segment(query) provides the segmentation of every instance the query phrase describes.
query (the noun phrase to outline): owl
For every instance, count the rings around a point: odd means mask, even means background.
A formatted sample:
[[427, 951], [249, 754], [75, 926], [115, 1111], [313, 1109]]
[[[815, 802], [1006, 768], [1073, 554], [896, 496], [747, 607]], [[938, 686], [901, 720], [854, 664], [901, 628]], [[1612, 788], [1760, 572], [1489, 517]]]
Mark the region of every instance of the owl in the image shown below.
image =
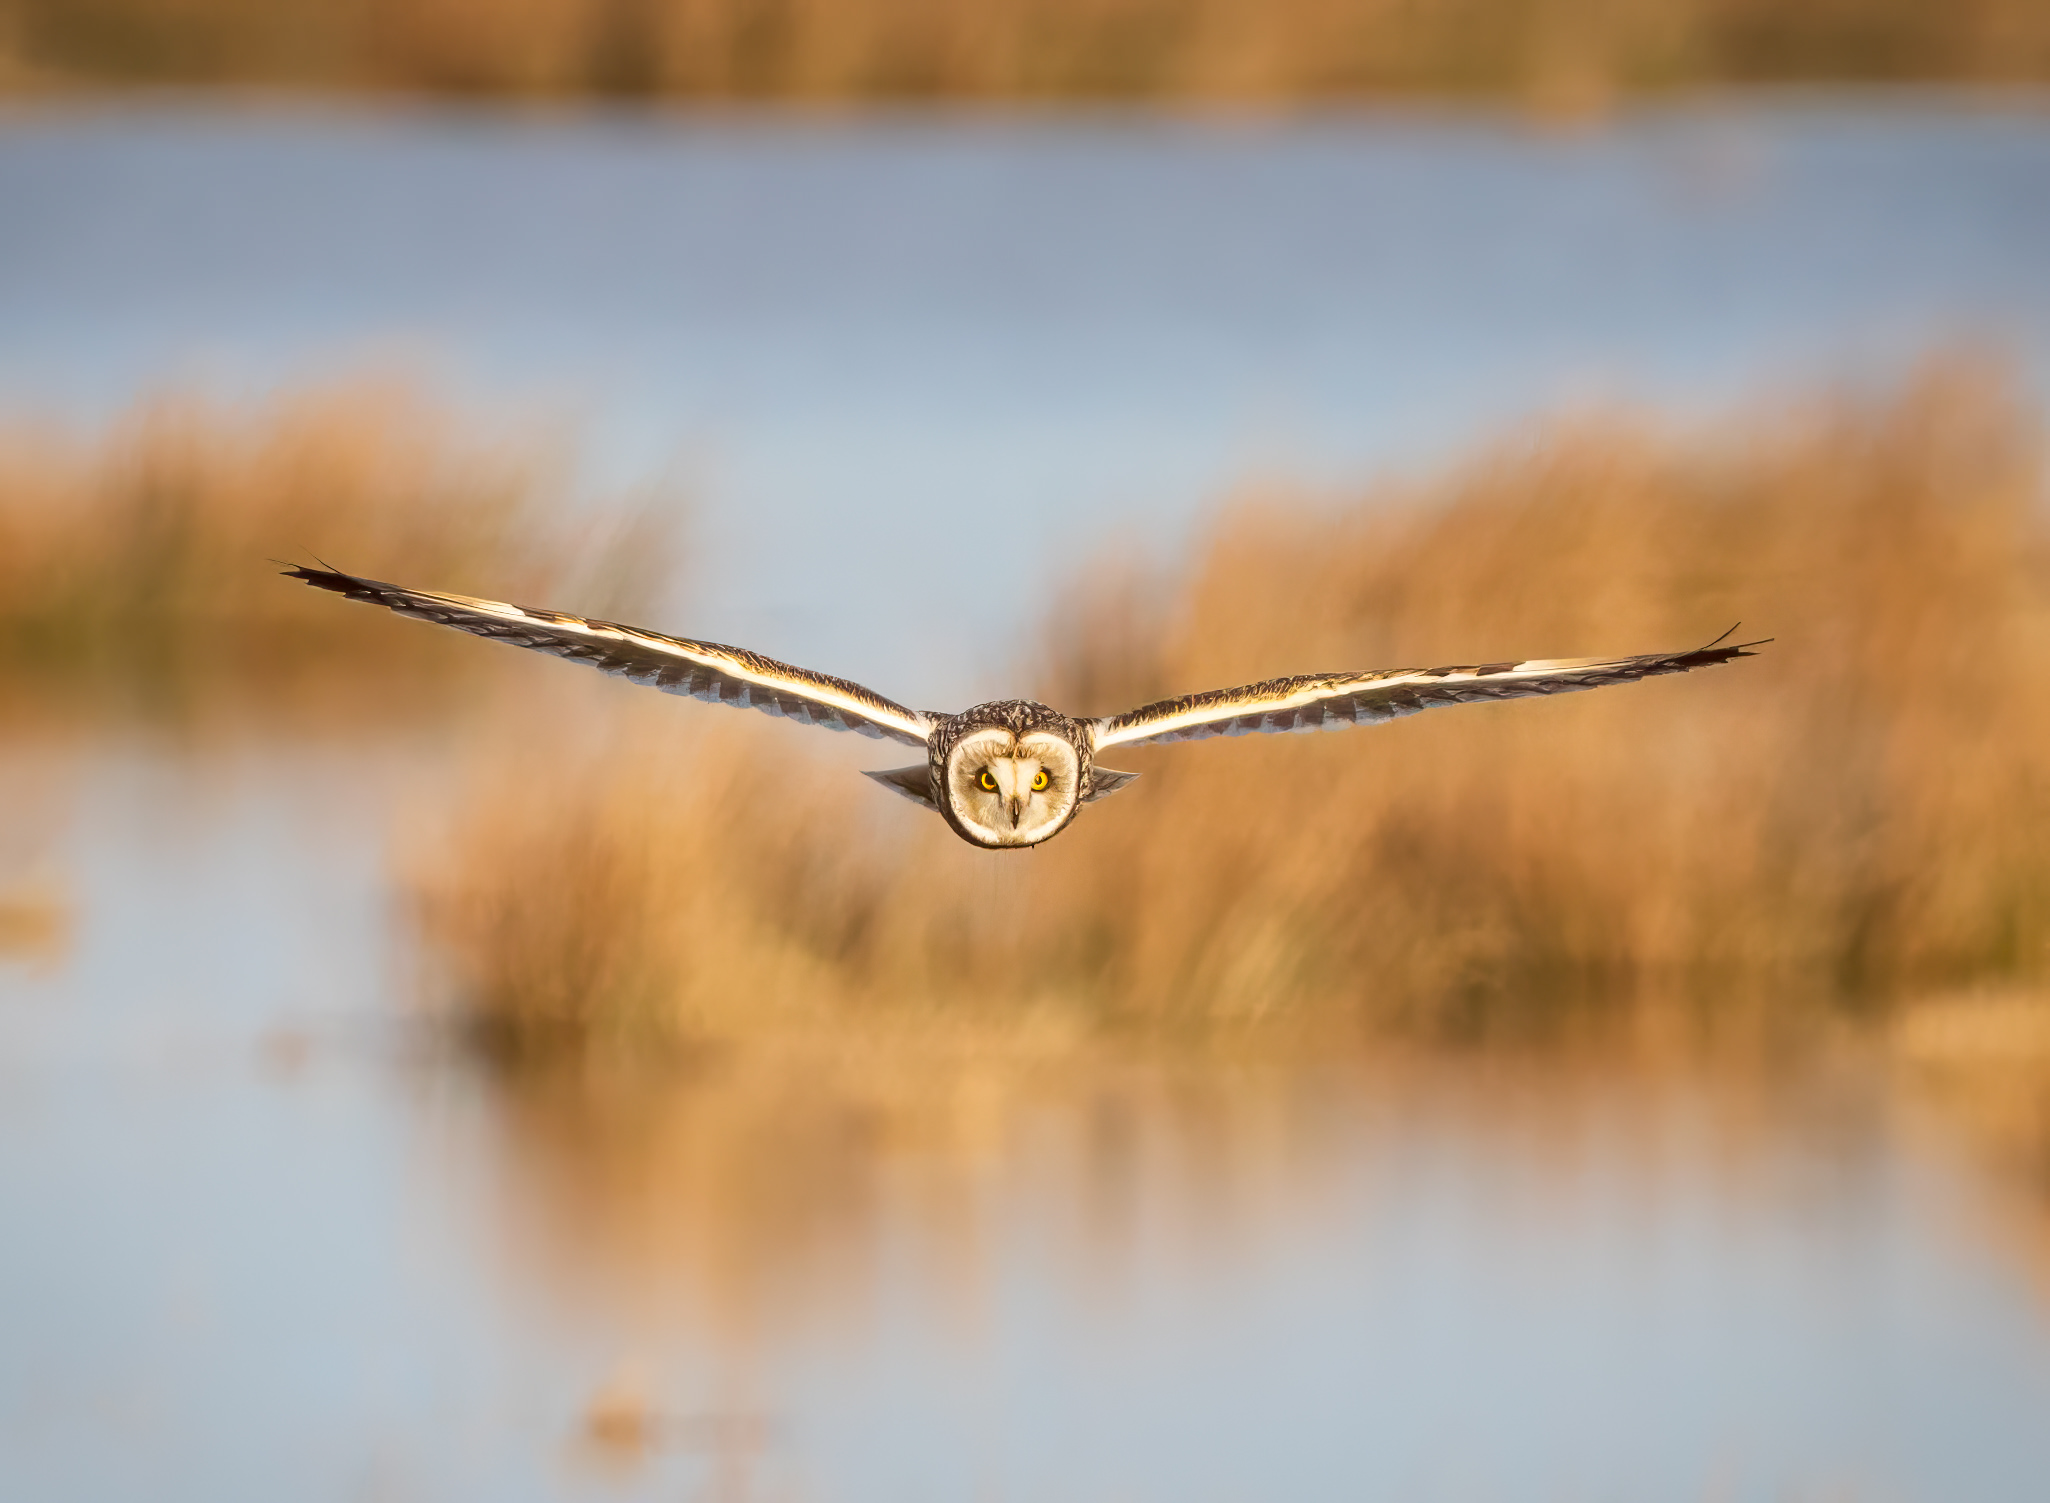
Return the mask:
[[662, 690], [923, 749], [924, 759], [910, 766], [865, 774], [941, 817], [960, 838], [980, 848], [999, 850], [1035, 848], [1069, 827], [1084, 806], [1120, 790], [1138, 775], [1099, 765], [1098, 754], [1119, 748], [1257, 733], [1302, 732], [1378, 723], [1434, 707], [1590, 689], [1723, 664], [1763, 644], [1722, 645], [1726, 637], [1693, 651], [1608, 658], [1532, 660], [1434, 668], [1303, 675], [1168, 699], [1105, 718], [1076, 718], [1031, 700], [982, 703], [955, 714], [911, 710], [852, 682], [794, 667], [740, 648], [662, 635], [628, 626], [474, 598], [416, 590], [325, 569], [300, 567], [286, 576], [391, 611], [577, 662]]

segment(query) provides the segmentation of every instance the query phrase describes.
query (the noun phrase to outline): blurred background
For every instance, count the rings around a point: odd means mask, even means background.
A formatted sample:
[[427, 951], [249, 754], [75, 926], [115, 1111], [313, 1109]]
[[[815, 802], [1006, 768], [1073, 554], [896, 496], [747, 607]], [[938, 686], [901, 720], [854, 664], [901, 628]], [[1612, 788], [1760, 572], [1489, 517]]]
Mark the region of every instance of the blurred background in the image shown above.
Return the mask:
[[[2050, 1455], [2050, 17], [2035, 0], [987, 0], [0, 0], [0, 1494], [36, 1499], [2036, 1499]], [[662, 696], [344, 603], [275, 577], [313, 558], [379, 578], [623, 619], [771, 653], [939, 709], [1028, 692], [1078, 714], [1281, 673], [1688, 648], [1737, 621], [1775, 644], [1732, 668], [1597, 695], [1469, 708], [1355, 733], [1137, 751], [1141, 783], [1034, 856], [982, 854], [856, 774], [901, 756]]]

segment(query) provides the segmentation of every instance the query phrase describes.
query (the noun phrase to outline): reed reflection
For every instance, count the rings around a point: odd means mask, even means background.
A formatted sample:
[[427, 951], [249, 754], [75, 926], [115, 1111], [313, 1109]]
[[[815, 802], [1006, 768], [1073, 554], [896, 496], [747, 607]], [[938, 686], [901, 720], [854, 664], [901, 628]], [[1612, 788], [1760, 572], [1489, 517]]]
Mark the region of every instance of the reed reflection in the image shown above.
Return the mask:
[[1985, 1205], [1985, 1224], [2025, 1260], [2041, 1292], [2050, 1297], [2050, 996], [2039, 989], [1992, 988], [1924, 999], [1899, 1011], [1890, 1024], [1891, 1047], [1913, 1098], [1931, 1108], [1940, 1133], [1990, 1177], [2000, 1193]]
[[[1099, 1041], [1050, 1051], [914, 1038], [857, 1052], [822, 1044], [737, 1045], [665, 1072], [530, 1062], [501, 1075], [492, 1100], [503, 1186], [488, 1237], [542, 1308], [596, 1315], [663, 1375], [632, 1387], [635, 1448], [662, 1453], [661, 1425], [738, 1386], [747, 1410], [789, 1423], [805, 1402], [787, 1381], [809, 1352], [888, 1352], [906, 1340], [936, 1349], [923, 1360], [968, 1376], [1018, 1339], [1021, 1317], [1047, 1342], [1088, 1350], [1094, 1329], [1174, 1347], [1152, 1324], [1161, 1308], [1180, 1309], [1198, 1346], [1230, 1327], [1247, 1292], [1294, 1279], [1306, 1302], [1429, 1301], [1417, 1283], [1448, 1282], [1478, 1302], [1472, 1317], [1419, 1316], [1450, 1344], [1527, 1361], [1514, 1329], [1490, 1329], [1488, 1302], [1557, 1299], [1561, 1321], [1629, 1322], [1581, 1282], [1587, 1263], [1610, 1259], [1655, 1284], [1675, 1257], [1727, 1258], [1730, 1301], [1758, 1298], [1760, 1243], [1797, 1247], [1764, 1255], [1853, 1278], [1899, 1218], [1932, 1211], [1901, 1174], [1896, 1103], [1870, 1048], [1815, 1017], [1718, 1022], [1685, 1003], [1602, 1009], [1552, 1036], [1447, 1045], [1310, 1041], [1248, 1050]], [[613, 1384], [592, 1393], [593, 1414], [612, 1415]]]

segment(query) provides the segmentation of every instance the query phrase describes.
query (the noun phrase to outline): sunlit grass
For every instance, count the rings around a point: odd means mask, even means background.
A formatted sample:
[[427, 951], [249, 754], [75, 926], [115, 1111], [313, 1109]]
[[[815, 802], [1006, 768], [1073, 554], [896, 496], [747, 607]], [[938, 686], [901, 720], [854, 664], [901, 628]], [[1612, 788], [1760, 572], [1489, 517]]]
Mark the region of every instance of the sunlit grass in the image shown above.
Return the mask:
[[1101, 714], [1150, 696], [1299, 671], [1640, 651], [1696, 646], [1736, 621], [1779, 640], [1758, 659], [1696, 675], [1552, 701], [1447, 710], [1371, 730], [1144, 750], [1122, 758], [1147, 776], [1039, 852], [990, 855], [961, 846], [932, 819], [875, 791], [787, 726], [620, 694], [590, 712], [617, 716], [582, 743], [532, 723], [485, 739], [466, 801], [412, 851], [408, 885], [446, 995], [500, 1044], [625, 1036], [696, 1041], [888, 1029], [904, 1018], [1064, 1030], [1322, 1028], [1364, 1020], [1456, 1029], [1499, 1010], [1622, 995], [1875, 995], [1981, 979], [2041, 980], [2050, 956], [2050, 585], [2038, 433], [1995, 378], [1952, 365], [1885, 399], [1820, 398], [1684, 434], [1628, 414], [1534, 428], [1502, 440], [1433, 483], [1383, 486], [1341, 504], [1303, 496], [1250, 495], [1231, 508], [1188, 576], [1158, 595], [1101, 594], [1103, 620], [1072, 609], [1038, 688], [1063, 709]]
[[707, 99], [1160, 98], [1267, 101], [1426, 91], [1520, 95], [1550, 109], [1587, 110], [1619, 90], [1778, 80], [2038, 80], [2050, 72], [2050, 23], [2034, 0], [1852, 0], [1789, 7], [1752, 0], [1618, 0], [1598, 8], [1573, 0], [977, 0], [494, 0], [279, 0], [17, 0], [0, 55], [0, 84], [44, 86], [82, 80], [280, 83], [524, 96], [586, 93]]
[[573, 506], [573, 455], [563, 433], [514, 440], [406, 379], [367, 377], [287, 393], [262, 403], [236, 404], [175, 391], [148, 398], [100, 432], [17, 419], [0, 427], [0, 685], [80, 686], [102, 699], [116, 685], [149, 702], [174, 702], [230, 681], [259, 686], [280, 698], [335, 690], [338, 680], [363, 679], [350, 704], [405, 693], [401, 669], [448, 661], [447, 645], [366, 612], [336, 611], [334, 601], [278, 578], [277, 560], [329, 559], [358, 571], [529, 598], [571, 588], [597, 608], [644, 604], [665, 568], [661, 516], [649, 508]]

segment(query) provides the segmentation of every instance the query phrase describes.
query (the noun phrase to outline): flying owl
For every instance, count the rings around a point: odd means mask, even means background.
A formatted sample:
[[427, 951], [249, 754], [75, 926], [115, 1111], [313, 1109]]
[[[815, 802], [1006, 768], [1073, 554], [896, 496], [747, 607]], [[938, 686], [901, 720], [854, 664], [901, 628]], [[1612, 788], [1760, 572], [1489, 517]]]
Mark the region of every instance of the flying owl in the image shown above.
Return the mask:
[[286, 576], [409, 616], [586, 664], [662, 690], [924, 749], [925, 758], [912, 766], [865, 774], [942, 817], [959, 837], [983, 849], [1025, 849], [1047, 841], [1071, 824], [1082, 807], [1121, 789], [1138, 775], [1098, 765], [1097, 754], [1115, 748], [1257, 733], [1310, 731], [1378, 723], [1433, 707], [1583, 690], [1716, 665], [1750, 654], [1757, 642], [1674, 653], [1296, 676], [1164, 700], [1106, 718], [1078, 719], [1031, 700], [989, 701], [956, 714], [911, 710], [849, 681], [791, 666], [743, 649], [667, 636], [619, 624], [461, 596], [409, 589], [332, 570], [299, 567]]

